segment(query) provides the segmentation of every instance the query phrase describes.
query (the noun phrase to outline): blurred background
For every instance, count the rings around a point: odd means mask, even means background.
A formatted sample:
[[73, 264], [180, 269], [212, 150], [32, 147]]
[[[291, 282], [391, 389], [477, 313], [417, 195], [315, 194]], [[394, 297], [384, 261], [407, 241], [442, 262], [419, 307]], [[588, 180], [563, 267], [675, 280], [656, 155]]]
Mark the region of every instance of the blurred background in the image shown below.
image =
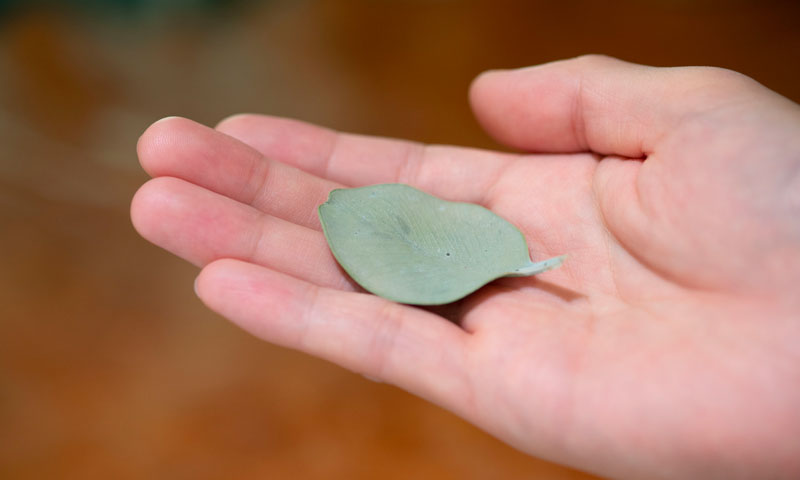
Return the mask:
[[800, 1], [629, 0], [616, 2], [513, 0], [160, 0], [67, 0], [46, 2], [0, 0], [0, 477], [4, 479], [118, 478], [469, 479], [502, 478], [584, 479], [590, 476], [525, 456], [445, 412], [392, 387], [371, 382], [325, 362], [257, 341], [203, 308], [191, 291], [196, 269], [138, 238], [128, 219], [129, 199], [145, 178], [134, 153], [137, 137], [150, 123], [166, 115], [182, 115], [210, 125], [230, 114], [245, 111], [291, 116], [340, 129], [433, 142], [495, 148], [471, 117], [465, 98], [470, 80], [483, 69], [524, 66], [587, 53], [603, 53], [651, 65], [717, 65], [741, 71], [797, 102], [800, 98]]

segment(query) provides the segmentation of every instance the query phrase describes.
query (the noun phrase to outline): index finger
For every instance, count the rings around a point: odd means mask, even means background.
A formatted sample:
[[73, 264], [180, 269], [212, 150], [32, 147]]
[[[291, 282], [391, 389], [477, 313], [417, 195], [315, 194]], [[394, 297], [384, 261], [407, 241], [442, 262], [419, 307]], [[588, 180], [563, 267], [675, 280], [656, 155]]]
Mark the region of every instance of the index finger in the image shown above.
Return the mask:
[[484, 203], [488, 191], [506, 166], [517, 159], [517, 155], [461, 147], [426, 145], [410, 141], [344, 133], [291, 119], [252, 114], [242, 114], [227, 118], [217, 125], [217, 130], [239, 140], [255, 149], [267, 158], [291, 165], [317, 176], [352, 187], [381, 183], [406, 183], [446, 199], [479, 203]]

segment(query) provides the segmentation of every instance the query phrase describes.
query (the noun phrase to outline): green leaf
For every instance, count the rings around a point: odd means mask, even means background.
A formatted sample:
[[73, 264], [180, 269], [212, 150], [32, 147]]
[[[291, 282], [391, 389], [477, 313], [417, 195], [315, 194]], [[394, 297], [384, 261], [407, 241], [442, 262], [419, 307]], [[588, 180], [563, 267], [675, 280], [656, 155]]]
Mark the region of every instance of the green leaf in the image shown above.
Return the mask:
[[435, 305], [453, 302], [471, 293], [492, 280], [505, 276], [529, 276], [559, 267], [565, 258], [561, 256], [535, 263], [531, 261], [524, 236], [516, 227], [480, 205], [445, 201], [403, 184], [384, 184], [350, 189], [338, 189], [331, 192], [327, 201], [319, 207], [319, 215], [325, 236], [337, 261], [352, 278], [365, 289], [379, 296], [402, 303], [421, 305]]

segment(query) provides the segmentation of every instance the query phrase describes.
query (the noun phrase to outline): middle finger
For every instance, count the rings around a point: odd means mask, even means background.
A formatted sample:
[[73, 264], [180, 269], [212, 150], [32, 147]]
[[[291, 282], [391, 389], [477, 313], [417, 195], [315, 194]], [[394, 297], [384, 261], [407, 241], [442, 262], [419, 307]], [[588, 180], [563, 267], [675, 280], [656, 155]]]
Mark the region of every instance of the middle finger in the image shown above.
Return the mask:
[[338, 183], [320, 178], [289, 165], [268, 159], [252, 148], [233, 138], [210, 128], [184, 118], [170, 117], [157, 122], [145, 131], [138, 144], [140, 161], [145, 170], [153, 177], [176, 177], [253, 207], [260, 211], [306, 227], [321, 230], [316, 207], [326, 200], [330, 190], [342, 187]]

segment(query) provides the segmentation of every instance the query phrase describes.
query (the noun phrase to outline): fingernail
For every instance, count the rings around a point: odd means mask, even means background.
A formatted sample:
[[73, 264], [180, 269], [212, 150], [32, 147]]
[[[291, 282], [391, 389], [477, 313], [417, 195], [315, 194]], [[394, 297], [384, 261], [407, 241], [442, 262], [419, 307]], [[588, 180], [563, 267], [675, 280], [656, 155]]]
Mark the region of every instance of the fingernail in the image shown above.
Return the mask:
[[153, 123], [154, 125], [160, 123], [174, 119], [179, 118], [183, 118], [181, 117], [173, 115], [169, 116], [166, 116], [160, 119]]
[[378, 378], [363, 374], [362, 373], [362, 377], [363, 377], [366, 379], [376, 383], [383, 383], [382, 380], [378, 379]]

